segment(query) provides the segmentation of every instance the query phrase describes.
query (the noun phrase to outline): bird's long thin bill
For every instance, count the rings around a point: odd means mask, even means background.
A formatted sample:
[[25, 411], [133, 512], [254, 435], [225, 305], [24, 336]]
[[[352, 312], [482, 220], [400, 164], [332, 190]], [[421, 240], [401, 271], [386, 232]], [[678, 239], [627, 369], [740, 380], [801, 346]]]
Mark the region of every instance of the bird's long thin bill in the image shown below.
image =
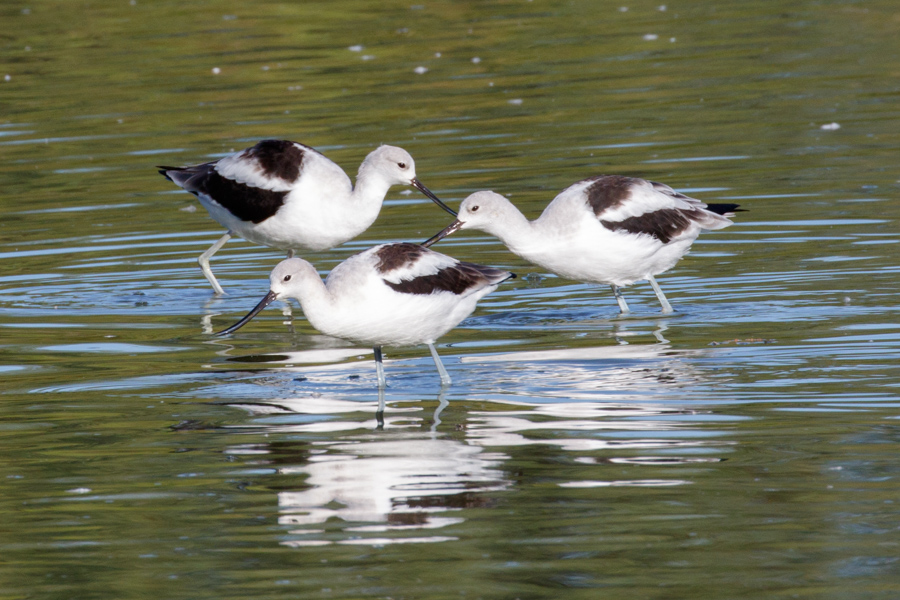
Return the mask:
[[457, 216], [457, 213], [448, 206], [417, 179], [413, 179], [410, 184], [444, 210], [455, 217]]
[[222, 336], [230, 334], [243, 326], [255, 317], [260, 312], [276, 299], [276, 292], [270, 291], [248, 314], [239, 321], [230, 327], [215, 334], [217, 336]]
[[463, 223], [457, 219], [444, 229], [433, 236], [420, 245], [424, 247], [428, 247], [446, 237], [457, 231], [462, 227]]

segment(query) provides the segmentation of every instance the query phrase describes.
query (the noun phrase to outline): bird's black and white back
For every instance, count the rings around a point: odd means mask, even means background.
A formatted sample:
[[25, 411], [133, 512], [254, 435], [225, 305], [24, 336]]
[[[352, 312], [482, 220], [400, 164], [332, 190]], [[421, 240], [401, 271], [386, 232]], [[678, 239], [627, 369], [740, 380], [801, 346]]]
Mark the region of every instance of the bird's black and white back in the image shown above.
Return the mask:
[[[709, 209], [705, 203], [675, 191], [669, 186], [637, 178], [612, 175], [604, 175], [583, 180], [563, 190], [547, 207], [539, 220], [539, 228], [570, 236], [569, 252], [556, 252], [550, 257], [540, 257], [550, 262], [554, 271], [569, 278], [621, 286], [652, 277], [669, 269], [688, 252], [692, 243], [703, 230], [720, 229], [732, 224], [728, 218]], [[567, 226], [569, 234], [559, 233]]]
[[381, 244], [347, 259], [332, 270], [325, 283], [333, 299], [333, 308], [326, 323], [312, 325], [330, 335], [373, 345], [412, 345], [433, 341], [454, 327], [474, 310], [479, 299], [496, 289], [499, 284], [516, 275], [504, 270], [463, 262], [415, 244], [408, 243]]
[[497, 285], [514, 276], [512, 273], [491, 267], [459, 261], [450, 257], [433, 251], [418, 244], [404, 243], [382, 245], [373, 253], [377, 260], [375, 269], [387, 286], [400, 293], [426, 295], [438, 293], [447, 293], [463, 296], [480, 291], [488, 287]]
[[732, 223], [728, 218], [710, 208], [701, 201], [677, 192], [667, 185], [638, 178], [614, 175], [602, 175], [578, 182], [560, 193], [546, 209], [552, 214], [555, 203], [563, 206], [567, 203], [585, 201], [602, 226], [610, 231], [635, 236], [647, 235], [654, 238], [664, 245], [684, 237], [696, 238], [700, 230], [722, 229]]
[[282, 140], [263, 140], [252, 147], [225, 157], [218, 161], [185, 167], [159, 167], [160, 173], [187, 191], [197, 196], [208, 209], [223, 209], [241, 221], [258, 224], [274, 216], [282, 206], [298, 180], [305, 165], [323, 156], [312, 148], [299, 143]]

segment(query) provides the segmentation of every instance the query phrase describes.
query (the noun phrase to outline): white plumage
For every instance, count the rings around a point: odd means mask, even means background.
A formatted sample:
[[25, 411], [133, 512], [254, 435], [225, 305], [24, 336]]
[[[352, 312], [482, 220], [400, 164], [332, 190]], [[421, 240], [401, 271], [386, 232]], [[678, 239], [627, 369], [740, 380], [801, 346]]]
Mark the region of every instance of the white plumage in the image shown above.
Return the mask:
[[671, 268], [689, 249], [702, 230], [723, 228], [733, 223], [724, 215], [731, 215], [738, 206], [733, 204], [707, 204], [679, 193], [665, 185], [636, 178], [617, 176], [598, 176], [578, 182], [563, 190], [545, 209], [538, 219], [530, 221], [502, 195], [487, 191], [472, 194], [461, 203], [457, 220], [426, 242], [426, 247], [460, 229], [477, 229], [498, 237], [512, 252], [559, 275], [570, 279], [611, 285], [623, 314], [630, 311], [618, 288], [646, 279], [650, 282], [665, 312], [673, 310], [653, 277]]
[[270, 275], [270, 291], [257, 306], [240, 321], [218, 335], [231, 333], [244, 325], [275, 299], [297, 298], [311, 325], [322, 333], [374, 347], [380, 387], [385, 385], [380, 347], [427, 344], [445, 385], [451, 382], [434, 348], [434, 342], [473, 312], [478, 301], [514, 274], [494, 268], [462, 262], [416, 244], [396, 243], [379, 245], [347, 259], [334, 268], [324, 282], [310, 262], [297, 258], [287, 259], [278, 264]]

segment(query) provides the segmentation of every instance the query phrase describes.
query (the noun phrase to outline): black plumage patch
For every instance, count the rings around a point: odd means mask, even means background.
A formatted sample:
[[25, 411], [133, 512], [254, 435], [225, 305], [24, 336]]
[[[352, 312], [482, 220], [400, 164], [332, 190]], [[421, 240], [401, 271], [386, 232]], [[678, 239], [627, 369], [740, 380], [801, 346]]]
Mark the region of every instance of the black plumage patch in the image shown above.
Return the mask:
[[386, 280], [386, 284], [396, 291], [409, 294], [429, 295], [433, 293], [446, 291], [460, 296], [470, 289], [476, 289], [497, 284], [515, 275], [502, 270], [469, 263], [460, 262], [453, 266], [442, 269], [436, 273], [394, 283]]
[[252, 147], [243, 151], [240, 158], [255, 160], [265, 176], [279, 178], [288, 183], [293, 183], [298, 178], [302, 165], [305, 151], [293, 142], [282, 140], [262, 140]]
[[386, 245], [378, 250], [376, 254], [379, 260], [376, 266], [377, 272], [384, 273], [404, 267], [413, 263], [430, 250], [418, 244], [408, 243], [395, 243]]
[[627, 218], [621, 221], [614, 221], [600, 220], [601, 224], [611, 231], [622, 231], [633, 234], [644, 234], [653, 236], [665, 245], [679, 234], [689, 228], [693, 220], [689, 212], [679, 209], [661, 209], [636, 216]]
[[638, 181], [633, 178], [615, 175], [602, 175], [585, 180], [594, 182], [585, 189], [588, 204], [596, 216], [600, 216], [603, 212], [621, 205], [630, 198], [631, 188]]
[[159, 173], [165, 177], [169, 181], [175, 182], [172, 178], [168, 173], [168, 171], [176, 171], [180, 169], [179, 167], [163, 166], [161, 165], [156, 167]]
[[728, 215], [729, 213], [740, 212], [745, 212], [745, 209], [739, 209], [740, 204], [726, 203], [714, 203], [712, 204], [707, 204], [706, 209], [716, 214], [723, 215]]
[[[455, 294], [462, 294], [470, 289], [497, 284], [515, 275], [502, 270], [470, 263], [458, 262], [435, 273], [406, 279], [399, 282], [383, 281], [392, 289], [402, 293], [427, 295], [437, 292], [446, 291]], [[375, 267], [377, 272], [382, 274], [409, 267], [422, 257], [432, 251], [418, 244], [408, 243], [395, 243], [384, 246], [377, 251], [378, 262]]]
[[284, 203], [288, 191], [273, 191], [247, 185], [224, 177], [211, 168], [201, 180], [191, 182], [196, 187], [187, 190], [196, 193], [202, 193], [208, 196], [224, 207], [236, 217], [242, 220], [258, 224], [273, 216]]
[[[215, 170], [216, 162], [184, 167], [158, 167], [164, 176], [194, 195], [205, 194], [242, 221], [258, 224], [275, 215], [283, 204], [288, 192], [269, 190], [242, 183], [221, 175]], [[299, 176], [307, 147], [283, 140], [264, 140], [242, 152], [238, 159], [255, 162], [263, 176], [280, 179], [289, 184], [294, 182]]]

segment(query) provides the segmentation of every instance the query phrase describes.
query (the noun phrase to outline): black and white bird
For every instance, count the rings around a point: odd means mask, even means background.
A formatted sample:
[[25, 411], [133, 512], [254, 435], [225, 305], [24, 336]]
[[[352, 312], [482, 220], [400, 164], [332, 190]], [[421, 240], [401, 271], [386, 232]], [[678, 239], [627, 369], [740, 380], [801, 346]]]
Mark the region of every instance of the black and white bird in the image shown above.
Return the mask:
[[384, 145], [371, 152], [360, 165], [355, 188], [341, 167], [314, 149], [296, 142], [280, 140], [263, 140], [252, 147], [227, 156], [217, 161], [186, 167], [158, 167], [160, 174], [196, 196], [212, 217], [229, 231], [198, 258], [201, 269], [217, 294], [225, 293], [210, 269], [209, 260], [231, 237], [237, 236], [256, 243], [288, 251], [289, 258], [297, 250], [325, 250], [341, 244], [363, 233], [377, 218], [386, 194], [392, 185], [412, 185], [451, 215], [456, 214], [417, 179], [415, 164], [409, 153], [398, 147]]
[[382, 346], [407, 346], [424, 344], [428, 346], [443, 384], [449, 384], [451, 380], [434, 347], [435, 341], [457, 325], [474, 311], [477, 301], [515, 274], [503, 270], [463, 262], [412, 243], [390, 243], [376, 246], [343, 261], [330, 272], [324, 283], [312, 264], [300, 258], [286, 259], [277, 265], [270, 275], [270, 291], [243, 319], [216, 335], [229, 335], [248, 322], [274, 300], [292, 298], [298, 300], [310, 324], [322, 333], [374, 348], [379, 388], [386, 385], [382, 361]]
[[667, 185], [632, 177], [603, 175], [583, 180], [568, 187], [553, 199], [537, 220], [530, 221], [505, 197], [490, 191], [476, 192], [465, 199], [460, 206], [457, 220], [422, 244], [428, 246], [460, 229], [477, 229], [496, 236], [515, 254], [560, 276], [579, 281], [607, 284], [611, 286], [623, 314], [630, 310], [619, 288], [648, 279], [666, 314], [673, 310], [654, 277], [672, 267], [686, 254], [701, 231], [721, 229], [732, 224], [729, 218], [737, 208], [737, 204], [707, 204], [677, 192]]

